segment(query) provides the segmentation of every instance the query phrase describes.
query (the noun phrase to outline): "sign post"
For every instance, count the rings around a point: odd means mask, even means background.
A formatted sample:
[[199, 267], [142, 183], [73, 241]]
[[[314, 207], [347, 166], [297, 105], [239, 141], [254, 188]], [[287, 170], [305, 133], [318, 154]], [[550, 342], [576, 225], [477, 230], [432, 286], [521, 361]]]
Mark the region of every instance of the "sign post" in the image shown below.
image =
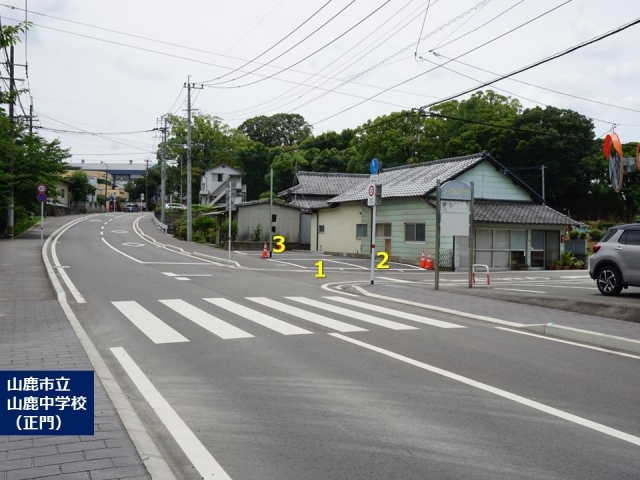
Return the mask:
[[47, 186], [44, 184], [38, 184], [36, 189], [38, 193], [37, 195], [37, 199], [41, 204], [41, 220], [40, 224], [41, 242], [41, 247], [43, 244], [43, 226], [44, 208], [44, 204], [47, 199], [46, 191], [47, 193]]
[[370, 163], [370, 181], [367, 187], [367, 205], [372, 207], [371, 245], [371, 261], [370, 282], [372, 286], [374, 283], [375, 261], [376, 253], [376, 249], [375, 245], [377, 205], [379, 201], [377, 194], [382, 192], [378, 188], [378, 173], [380, 168], [380, 164], [377, 158], [373, 158]]

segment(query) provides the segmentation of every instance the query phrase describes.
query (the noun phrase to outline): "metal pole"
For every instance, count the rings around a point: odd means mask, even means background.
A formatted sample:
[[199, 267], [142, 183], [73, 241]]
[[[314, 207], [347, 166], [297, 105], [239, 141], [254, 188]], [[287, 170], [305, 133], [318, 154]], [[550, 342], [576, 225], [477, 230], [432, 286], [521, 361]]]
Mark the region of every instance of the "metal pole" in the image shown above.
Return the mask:
[[43, 244], [43, 225], [44, 207], [44, 202], [40, 202], [41, 204], [41, 223], [40, 227], [41, 233], [41, 247]]
[[374, 203], [372, 210], [372, 234], [371, 251], [370, 282], [372, 286], [374, 283], [374, 273], [375, 269], [374, 265], [375, 263], [376, 249], [375, 245], [376, 233], [376, 223], [377, 205]]
[[273, 213], [272, 215], [273, 207], [273, 170], [271, 167], [270, 172], [270, 197], [269, 220], [269, 226], [270, 224], [269, 230], [270, 234], [269, 235], [269, 258], [272, 258], [272, 254], [273, 224], [272, 226], [273, 220]]
[[437, 179], [436, 192], [436, 230], [434, 262], [435, 275], [434, 280], [434, 289], [437, 290], [439, 289], [439, 261], [440, 239], [441, 230], [440, 226], [441, 220], [441, 183], [440, 179]]
[[470, 182], [470, 191], [471, 199], [470, 197], [469, 230], [469, 288], [473, 288], [473, 276], [474, 254], [474, 224], [473, 220], [474, 216], [474, 182]]
[[542, 198], [544, 204], [545, 202], [545, 165], [543, 165], [541, 166], [542, 178]]
[[188, 76], [187, 88], [188, 92], [187, 101], [188, 123], [187, 128], [187, 241], [192, 242], [192, 223], [191, 186], [191, 91], [190, 76]]
[[163, 136], [162, 166], [161, 167], [161, 221], [164, 225], [165, 221], [165, 206], [166, 200], [165, 201], [166, 190], [166, 154], [167, 132], [167, 119], [165, 115], [164, 119]]
[[228, 259], [231, 260], [231, 251], [232, 231], [231, 227], [232, 221], [232, 214], [231, 185], [232, 181], [229, 181], [228, 190], [227, 200], [228, 212]]

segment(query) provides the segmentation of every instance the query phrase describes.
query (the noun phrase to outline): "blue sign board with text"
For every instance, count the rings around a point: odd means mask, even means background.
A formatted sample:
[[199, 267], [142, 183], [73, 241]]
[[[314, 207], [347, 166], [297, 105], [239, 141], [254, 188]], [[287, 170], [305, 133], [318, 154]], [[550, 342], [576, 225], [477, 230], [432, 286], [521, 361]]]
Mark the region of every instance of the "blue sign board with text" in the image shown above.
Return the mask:
[[0, 371], [0, 435], [94, 435], [94, 371]]

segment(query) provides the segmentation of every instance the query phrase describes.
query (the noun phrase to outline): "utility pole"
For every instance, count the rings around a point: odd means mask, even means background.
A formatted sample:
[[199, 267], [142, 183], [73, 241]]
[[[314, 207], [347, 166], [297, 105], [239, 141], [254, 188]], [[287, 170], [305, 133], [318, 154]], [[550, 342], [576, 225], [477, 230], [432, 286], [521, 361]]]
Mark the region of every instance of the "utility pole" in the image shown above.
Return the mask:
[[10, 48], [9, 67], [9, 109], [10, 131], [10, 140], [11, 144], [10, 151], [10, 174], [9, 178], [10, 186], [10, 197], [8, 209], [7, 235], [9, 239], [14, 239], [14, 156], [13, 146], [14, 126], [14, 97], [15, 89], [14, 66], [14, 48], [12, 44]]
[[165, 224], [165, 195], [166, 173], [166, 154], [167, 132], [167, 117], [165, 116], [163, 117], [164, 123], [164, 127], [160, 128], [163, 134], [162, 162], [161, 171], [161, 223]]
[[[191, 88], [198, 88], [195, 85], [190, 83], [190, 76], [188, 76], [188, 81], [186, 85], [188, 91], [187, 100], [187, 114], [188, 118], [187, 133], [187, 241], [192, 242], [192, 183], [191, 179], [192, 175], [191, 154]], [[200, 86], [201, 90], [204, 87]]]
[[545, 165], [543, 165], [541, 166], [542, 176], [542, 195], [543, 203], [547, 203], [545, 201]]
[[148, 198], [148, 167], [150, 160], [148, 157], [145, 161], [146, 165], [145, 180], [145, 199], [146, 210], [148, 210], [149, 201]]

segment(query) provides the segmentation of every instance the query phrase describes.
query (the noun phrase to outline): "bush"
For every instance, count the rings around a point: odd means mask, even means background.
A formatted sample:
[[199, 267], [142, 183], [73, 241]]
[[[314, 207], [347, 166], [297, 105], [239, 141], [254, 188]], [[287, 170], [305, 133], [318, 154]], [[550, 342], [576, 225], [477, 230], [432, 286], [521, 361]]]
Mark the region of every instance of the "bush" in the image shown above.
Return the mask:
[[216, 227], [216, 221], [213, 217], [207, 216], [199, 216], [194, 219], [192, 226], [194, 231], [201, 233], [206, 233], [206, 231], [212, 228], [215, 229]]
[[262, 237], [262, 228], [261, 224], [258, 224], [254, 229], [252, 233], [252, 241], [257, 242], [261, 241]]
[[[228, 236], [228, 229], [229, 225], [228, 223], [228, 219], [225, 219], [221, 226], [221, 232], [220, 239], [223, 244], [226, 241]], [[238, 231], [238, 226], [237, 221], [232, 221], [231, 226], [231, 233], [232, 241], [235, 241], [237, 239]]]
[[580, 232], [579, 237], [579, 239], [583, 240], [586, 239], [587, 235], [587, 232]]
[[589, 231], [589, 235], [592, 240], [596, 241], [600, 241], [604, 235], [605, 231], [598, 229], [594, 229]]
[[606, 222], [602, 221], [604, 222], [600, 222], [596, 225], [596, 229], [599, 230], [605, 231], [605, 232], [610, 228], [616, 225], [615, 224], [614, 222]]
[[576, 230], [573, 230], [569, 232], [569, 238], [573, 240], [578, 239], [580, 232]]

